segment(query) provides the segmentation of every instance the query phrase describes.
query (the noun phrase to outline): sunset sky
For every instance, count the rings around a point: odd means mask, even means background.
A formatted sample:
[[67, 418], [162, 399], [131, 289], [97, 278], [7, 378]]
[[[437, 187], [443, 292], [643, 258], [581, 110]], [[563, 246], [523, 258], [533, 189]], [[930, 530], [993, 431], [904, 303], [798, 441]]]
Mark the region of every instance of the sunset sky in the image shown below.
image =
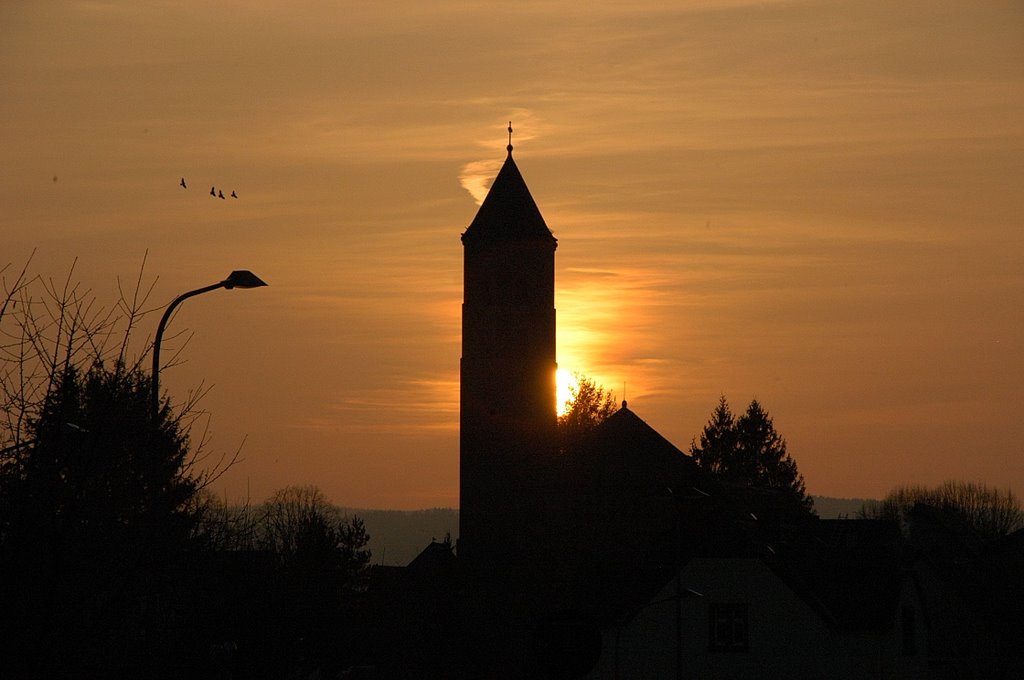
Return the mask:
[[[555, 237], [559, 366], [591, 376], [684, 451], [723, 393], [738, 412], [755, 396], [772, 415], [812, 494], [879, 498], [897, 484], [971, 480], [1024, 492], [1024, 5], [1020, 0], [655, 1], [370, 1], [13, 0], [0, 4], [0, 266], [33, 258], [33, 272], [63, 278], [71, 267], [104, 305], [117, 302], [117, 280], [134, 281], [144, 257], [157, 308], [182, 292], [221, 280], [233, 269], [251, 269], [271, 285], [254, 291], [217, 291], [185, 302], [170, 329], [194, 331], [182, 364], [165, 370], [161, 380], [176, 402], [205, 380], [213, 447], [243, 454], [217, 487], [231, 499], [261, 499], [286, 484], [317, 484], [335, 504], [407, 509], [458, 505], [458, 393], [462, 250], [459, 239], [505, 155], [506, 125], [512, 120], [516, 161]], [[152, 337], [159, 316], [151, 315], [138, 337]], [[211, 185], [239, 198], [213, 199]]]

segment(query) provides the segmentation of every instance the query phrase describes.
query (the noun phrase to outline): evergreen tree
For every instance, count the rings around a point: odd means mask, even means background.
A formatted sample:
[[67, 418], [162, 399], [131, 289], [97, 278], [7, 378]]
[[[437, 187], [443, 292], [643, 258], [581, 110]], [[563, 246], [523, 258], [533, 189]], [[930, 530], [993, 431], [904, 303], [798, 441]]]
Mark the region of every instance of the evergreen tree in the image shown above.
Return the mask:
[[31, 418], [28, 427], [34, 442], [20, 451], [15, 465], [8, 470], [9, 498], [13, 505], [5, 538], [17, 549], [45, 550], [47, 554], [38, 557], [66, 564], [87, 560], [93, 567], [99, 559], [123, 569], [137, 565], [140, 560], [158, 561], [184, 549], [195, 521], [191, 501], [201, 482], [189, 474], [189, 438], [166, 404], [155, 417], [151, 410], [151, 378], [136, 368], [130, 369], [120, 364], [109, 370], [99, 361], [84, 372], [70, 365], [55, 380], [38, 415]]
[[[189, 430], [199, 412], [194, 409], [201, 392], [174, 409], [166, 399], [154, 411], [152, 376], [139, 368], [151, 346], [143, 342], [136, 355], [131, 335], [146, 315], [148, 290], [143, 286], [141, 269], [136, 287], [110, 308], [99, 304], [73, 280], [73, 267], [63, 283], [30, 274], [28, 264], [12, 279], [6, 279], [0, 266], [0, 575], [0, 654], [7, 677], [117, 677], [127, 674], [128, 657], [158, 667], [166, 638], [149, 633], [169, 630], [161, 614], [174, 607], [184, 610], [182, 584], [169, 576], [189, 560], [199, 513], [198, 492], [232, 462], [204, 461], [203, 441], [190, 442]], [[144, 618], [140, 635], [133, 629]], [[154, 673], [133, 673], [148, 678]]]
[[[0, 601], [6, 603], [0, 617], [0, 653], [15, 678], [20, 668], [29, 677], [112, 676], [123, 660], [127, 630], [139, 610], [141, 584], [145, 583], [152, 602], [165, 594], [166, 583], [154, 577], [185, 554], [197, 519], [192, 500], [203, 481], [190, 475], [189, 437], [167, 405], [156, 415], [152, 412], [150, 376], [121, 364], [109, 369], [99, 362], [84, 372], [70, 365], [56, 377], [39, 410], [25, 426], [30, 438], [16, 449], [4, 469], [0, 515]], [[146, 647], [146, 658], [159, 646]]]
[[807, 496], [803, 476], [798, 472], [795, 460], [788, 455], [785, 441], [777, 432], [769, 415], [756, 399], [751, 401], [747, 412], [736, 421], [738, 459], [737, 466], [740, 477], [747, 485], [771, 489], [780, 489], [791, 495], [803, 507], [810, 510], [814, 502]]
[[692, 443], [690, 452], [698, 466], [714, 475], [724, 479], [733, 475], [735, 465], [737, 441], [736, 421], [723, 394], [700, 436], [699, 445]]
[[811, 511], [814, 503], [807, 493], [802, 475], [798, 472], [796, 462], [787, 454], [785, 441], [776, 431], [772, 420], [757, 400], [752, 400], [746, 412], [738, 418], [734, 417], [723, 395], [698, 440], [691, 444], [690, 452], [698, 466], [723, 482], [739, 486], [780, 491], [802, 510]]

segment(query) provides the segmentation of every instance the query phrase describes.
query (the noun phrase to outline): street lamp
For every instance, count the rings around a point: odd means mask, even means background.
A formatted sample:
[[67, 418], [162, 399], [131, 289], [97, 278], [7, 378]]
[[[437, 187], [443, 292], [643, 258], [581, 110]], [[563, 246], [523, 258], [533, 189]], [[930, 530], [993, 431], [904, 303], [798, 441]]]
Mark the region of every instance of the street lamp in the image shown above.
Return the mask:
[[248, 270], [235, 270], [225, 280], [181, 294], [168, 305], [159, 323], [153, 346], [152, 391], [152, 402], [154, 418], [159, 415], [159, 372], [160, 368], [159, 359], [161, 342], [165, 327], [174, 309], [182, 302], [188, 298], [221, 288], [229, 289], [238, 288], [246, 289], [267, 286], [265, 282]]

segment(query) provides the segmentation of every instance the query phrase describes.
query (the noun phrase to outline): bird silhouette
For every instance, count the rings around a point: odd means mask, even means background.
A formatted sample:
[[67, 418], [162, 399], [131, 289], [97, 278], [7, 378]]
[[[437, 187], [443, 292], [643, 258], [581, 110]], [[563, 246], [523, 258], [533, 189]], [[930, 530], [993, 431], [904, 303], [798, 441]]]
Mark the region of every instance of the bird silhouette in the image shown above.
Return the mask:
[[187, 188], [187, 185], [184, 178], [182, 177], [180, 182], [180, 186], [183, 188]]
[[218, 191], [218, 197], [221, 199], [225, 199], [225, 197], [222, 192], [223, 191]]
[[232, 198], [238, 199], [236, 198], [238, 198], [234, 190], [232, 190], [231, 194], [230, 194]]
[[215, 187], [212, 186], [211, 188], [210, 195], [216, 197], [216, 192]]

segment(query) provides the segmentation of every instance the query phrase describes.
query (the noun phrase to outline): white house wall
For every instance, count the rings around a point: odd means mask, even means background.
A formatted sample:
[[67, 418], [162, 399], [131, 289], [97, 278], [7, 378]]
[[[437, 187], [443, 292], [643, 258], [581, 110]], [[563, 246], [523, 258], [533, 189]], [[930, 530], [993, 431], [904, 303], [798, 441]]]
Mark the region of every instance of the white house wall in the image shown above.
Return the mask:
[[[682, 598], [681, 637], [683, 643], [682, 678], [746, 680], [750, 679], [851, 680], [865, 678], [924, 678], [923, 632], [916, 659], [901, 659], [899, 622], [886, 631], [866, 633], [842, 633], [802, 599], [760, 559], [694, 559], [681, 571], [680, 586], [700, 592], [703, 596]], [[589, 678], [620, 678], [624, 680], [657, 680], [676, 677], [676, 583], [670, 583], [626, 624], [604, 630], [602, 657]], [[746, 603], [748, 607], [749, 652], [717, 652], [709, 650], [709, 608], [715, 603]], [[913, 598], [913, 594], [904, 592], [904, 598]]]

